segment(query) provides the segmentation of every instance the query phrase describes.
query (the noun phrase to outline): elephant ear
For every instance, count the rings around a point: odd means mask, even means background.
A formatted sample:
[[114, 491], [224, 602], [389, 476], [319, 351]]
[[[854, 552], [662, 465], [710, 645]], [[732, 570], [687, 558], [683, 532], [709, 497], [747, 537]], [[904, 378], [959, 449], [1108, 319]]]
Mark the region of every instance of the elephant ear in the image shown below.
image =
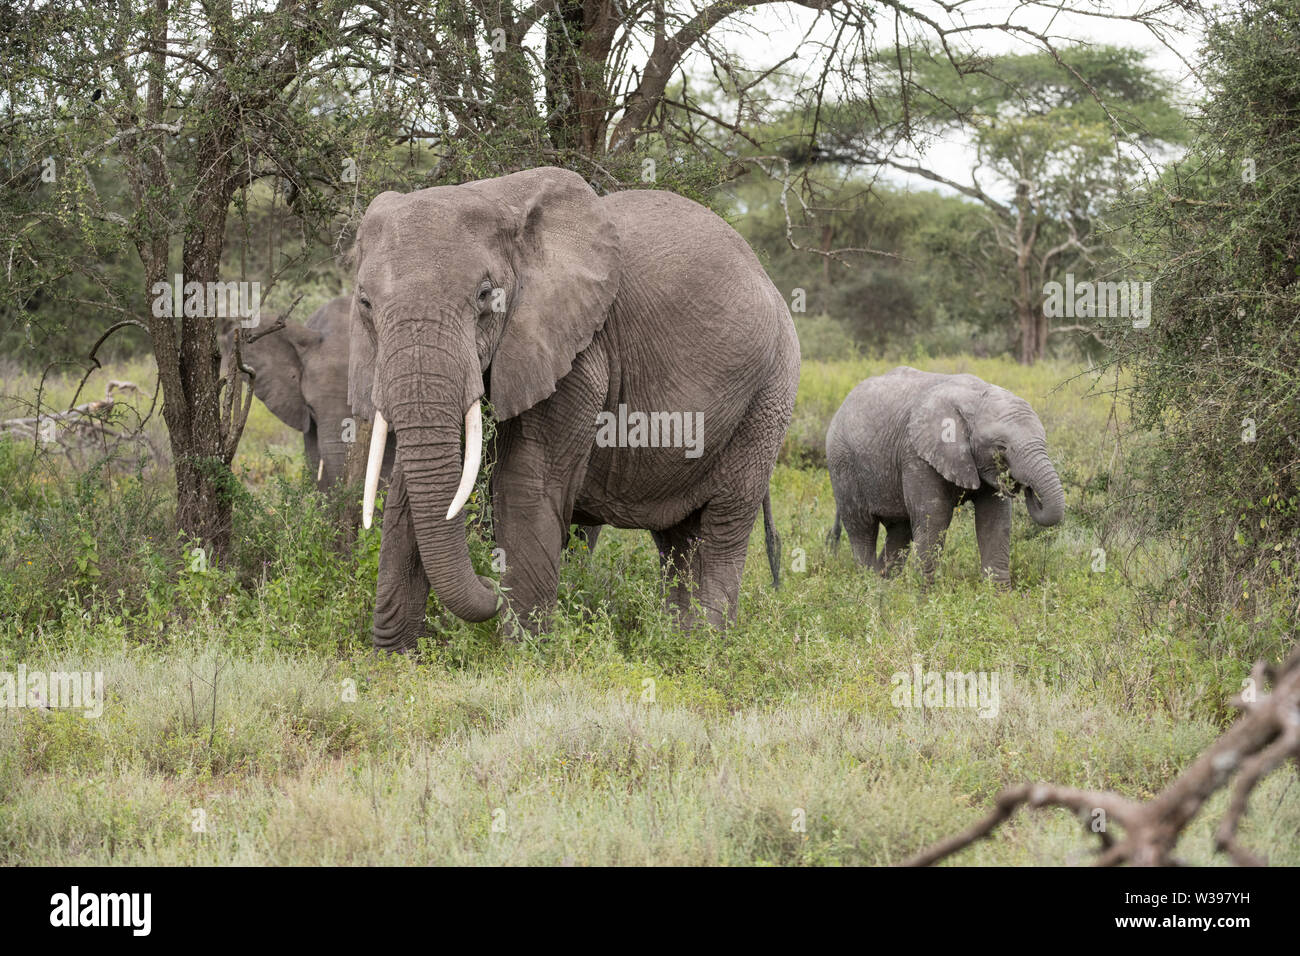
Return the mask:
[[948, 481], [965, 489], [974, 490], [980, 487], [981, 482], [971, 445], [971, 428], [967, 417], [973, 396], [969, 385], [949, 380], [931, 389], [911, 414], [908, 424], [909, 441], [921, 457]]
[[377, 336], [373, 325], [360, 315], [354, 293], [348, 327], [349, 347], [348, 401], [355, 415], [373, 422], [375, 410], [372, 391], [377, 349]]
[[[350, 295], [342, 298], [347, 311], [346, 320], [349, 348], [348, 401], [354, 415], [372, 422], [375, 416], [374, 376], [378, 345], [376, 331], [372, 321], [361, 314], [355, 287]], [[350, 249], [343, 257], [343, 263], [352, 273], [355, 279], [365, 259], [365, 234], [367, 222], [364, 217]], [[384, 191], [371, 200], [366, 212], [368, 217], [373, 212], [382, 219], [384, 206], [402, 202], [402, 195], [392, 191]]]
[[622, 258], [618, 231], [594, 191], [580, 175], [562, 168], [544, 167], [465, 186], [496, 199], [506, 207], [509, 223], [505, 239], [511, 250], [517, 285], [510, 296], [508, 320], [491, 364], [491, 397], [496, 416], [502, 420], [512, 418], [550, 396], [604, 323], [619, 288]]
[[311, 427], [311, 413], [303, 395], [302, 381], [303, 369], [303, 356], [322, 341], [323, 335], [295, 322], [281, 330], [268, 334], [241, 349], [245, 363], [256, 371], [252, 390], [274, 415], [286, 424], [305, 433]]

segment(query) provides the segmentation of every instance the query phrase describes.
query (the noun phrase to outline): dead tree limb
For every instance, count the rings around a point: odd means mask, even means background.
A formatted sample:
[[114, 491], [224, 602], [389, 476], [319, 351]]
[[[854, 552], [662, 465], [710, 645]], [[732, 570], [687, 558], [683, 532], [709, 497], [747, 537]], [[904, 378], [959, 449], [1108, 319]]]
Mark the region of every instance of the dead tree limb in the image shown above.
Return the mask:
[[[1087, 821], [1102, 822], [1093, 828], [1103, 843], [1095, 865], [1178, 865], [1173, 853], [1179, 839], [1210, 797], [1235, 779], [1229, 806], [1215, 834], [1215, 850], [1226, 853], [1237, 865], [1266, 865], [1266, 860], [1241, 846], [1236, 836], [1253, 790], [1267, 774], [1288, 760], [1300, 761], [1300, 648], [1299, 644], [1274, 675], [1263, 662], [1256, 664], [1246, 690], [1231, 702], [1244, 713], [1179, 776], [1149, 802], [1136, 802], [1110, 792], [1096, 792], [1044, 784], [1023, 784], [1006, 789], [997, 796], [992, 813], [960, 833], [935, 844], [903, 862], [904, 866], [929, 866], [988, 836], [1021, 807], [1057, 807], [1071, 810]], [[1258, 688], [1271, 679], [1273, 692], [1258, 697]], [[1124, 830], [1119, 840], [1106, 829], [1116, 823]]]
[[114, 428], [110, 422], [110, 414], [117, 404], [117, 392], [134, 392], [152, 400], [156, 398], [132, 382], [111, 379], [106, 385], [104, 398], [82, 403], [61, 412], [40, 413], [30, 416], [0, 420], [0, 435], [9, 435], [41, 445], [58, 445], [75, 461], [83, 450], [92, 445], [99, 445], [107, 454], [124, 443], [145, 445], [155, 456], [157, 452], [139, 427], [131, 431]]

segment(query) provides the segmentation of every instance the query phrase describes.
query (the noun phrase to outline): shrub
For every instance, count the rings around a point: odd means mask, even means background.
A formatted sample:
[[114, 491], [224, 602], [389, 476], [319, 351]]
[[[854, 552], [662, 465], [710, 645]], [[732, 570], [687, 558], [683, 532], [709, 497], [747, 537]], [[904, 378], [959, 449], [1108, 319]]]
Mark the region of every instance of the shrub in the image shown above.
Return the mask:
[[1174, 164], [1141, 205], [1135, 266], [1154, 280], [1155, 299], [1150, 329], [1125, 331], [1123, 361], [1134, 371], [1133, 423], [1158, 431], [1157, 446], [1147, 470], [1148, 485], [1137, 509], [1160, 529], [1180, 529], [1189, 542], [1187, 563], [1175, 577], [1176, 593], [1198, 616], [1211, 618], [1225, 611], [1254, 616], [1264, 590], [1293, 607], [1300, 550], [1300, 458], [1297, 454], [1300, 333], [1295, 326], [1300, 297], [1300, 77], [1293, 68], [1300, 51], [1300, 6], [1293, 0], [1250, 0], [1209, 28], [1204, 60], [1210, 97], [1195, 121], [1196, 137], [1187, 159]]

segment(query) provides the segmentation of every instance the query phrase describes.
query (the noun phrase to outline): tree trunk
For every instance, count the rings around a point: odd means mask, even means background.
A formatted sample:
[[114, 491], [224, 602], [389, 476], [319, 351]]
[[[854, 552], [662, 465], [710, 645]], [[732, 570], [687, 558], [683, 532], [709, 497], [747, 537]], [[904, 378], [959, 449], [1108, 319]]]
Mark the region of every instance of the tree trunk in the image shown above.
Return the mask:
[[1032, 308], [1026, 300], [1020, 300], [1016, 303], [1020, 336], [1019, 360], [1021, 364], [1032, 365], [1039, 357], [1037, 343], [1036, 323]]
[[1015, 300], [1020, 332], [1020, 362], [1028, 366], [1041, 358], [1046, 337], [1045, 330], [1040, 333], [1039, 318], [1039, 297], [1032, 292], [1031, 264], [1038, 231], [1038, 225], [1030, 199], [1028, 182], [1022, 178], [1017, 185], [1015, 208], [1014, 234], [1018, 293]]
[[559, 0], [556, 11], [548, 17], [546, 26], [545, 71], [548, 134], [555, 149], [580, 151], [584, 156], [595, 157], [604, 154], [611, 95], [604, 85], [604, 68], [621, 19], [610, 0]]
[[[232, 449], [228, 449], [218, 398], [220, 359], [216, 315], [181, 315], [177, 382], [180, 392], [165, 390], [164, 416], [168, 424], [177, 488], [177, 529], [182, 535], [199, 541], [219, 556], [228, 553], [232, 529], [232, 499], [230, 493]], [[229, 125], [230, 111], [224, 103], [211, 103], [213, 124], [206, 141], [196, 152], [201, 177], [192, 194], [182, 253], [183, 282], [205, 284], [219, 281], [228, 209], [232, 196], [229, 144], [238, 140]]]

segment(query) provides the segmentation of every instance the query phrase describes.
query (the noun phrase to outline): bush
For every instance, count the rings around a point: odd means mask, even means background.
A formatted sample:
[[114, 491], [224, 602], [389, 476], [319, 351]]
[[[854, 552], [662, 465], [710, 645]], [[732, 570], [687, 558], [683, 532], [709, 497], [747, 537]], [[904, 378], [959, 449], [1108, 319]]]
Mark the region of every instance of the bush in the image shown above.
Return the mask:
[[1215, 618], [1225, 611], [1254, 617], [1263, 592], [1293, 608], [1300, 557], [1300, 459], [1297, 455], [1300, 334], [1294, 325], [1300, 302], [1300, 79], [1293, 67], [1300, 52], [1300, 6], [1293, 0], [1251, 0], [1209, 29], [1205, 57], [1210, 98], [1195, 122], [1196, 138], [1187, 159], [1171, 167], [1142, 205], [1135, 267], [1154, 280], [1155, 301], [1149, 330], [1126, 330], [1123, 360], [1135, 374], [1134, 424], [1158, 431], [1157, 447], [1146, 473], [1149, 482], [1138, 509], [1158, 528], [1179, 530], [1189, 539], [1188, 561], [1175, 578], [1176, 594], [1198, 617]]
[[295, 480], [278, 473], [257, 494], [235, 484], [235, 518], [241, 531], [224, 560], [175, 535], [173, 492], [167, 474], [141, 467], [131, 474], [117, 474], [101, 464], [79, 474], [58, 458], [37, 453], [27, 444], [0, 440], [0, 600], [8, 624], [23, 638], [73, 618], [92, 629], [110, 623], [136, 642], [163, 641], [170, 630], [194, 618], [214, 613], [255, 622], [258, 641], [271, 646], [295, 646], [307, 639], [329, 649], [362, 638], [368, 630], [378, 549], [377, 529], [355, 541], [339, 520], [343, 491], [328, 497], [319, 495], [304, 471]]

